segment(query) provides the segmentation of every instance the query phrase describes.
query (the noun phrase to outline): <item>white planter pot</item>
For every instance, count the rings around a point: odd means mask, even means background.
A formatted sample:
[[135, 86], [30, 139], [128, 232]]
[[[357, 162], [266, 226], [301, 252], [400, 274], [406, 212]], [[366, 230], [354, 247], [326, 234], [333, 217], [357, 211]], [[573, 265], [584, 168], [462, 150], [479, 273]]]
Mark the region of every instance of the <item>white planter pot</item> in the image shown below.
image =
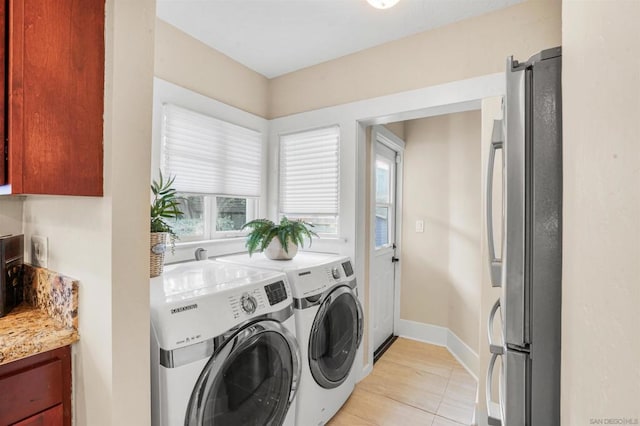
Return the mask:
[[298, 246], [289, 239], [287, 244], [288, 248], [288, 252], [285, 251], [277, 236], [271, 240], [264, 252], [266, 257], [273, 260], [290, 260], [296, 255], [298, 250]]

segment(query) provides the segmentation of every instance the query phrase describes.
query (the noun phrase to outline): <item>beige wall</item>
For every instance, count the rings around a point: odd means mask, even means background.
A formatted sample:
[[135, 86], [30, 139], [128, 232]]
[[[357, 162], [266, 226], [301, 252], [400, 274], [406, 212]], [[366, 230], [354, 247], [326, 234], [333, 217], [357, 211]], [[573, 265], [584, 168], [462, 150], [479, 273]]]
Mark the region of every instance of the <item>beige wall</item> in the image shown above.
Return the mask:
[[273, 118], [345, 103], [503, 71], [506, 57], [512, 55], [521, 58], [526, 58], [540, 50], [561, 44], [561, 2], [556, 0], [529, 0], [520, 4], [422, 33], [272, 79], [269, 84], [269, 116]]
[[562, 399], [562, 424], [569, 426], [590, 424], [592, 419], [640, 418], [640, 113], [640, 36], [638, 32], [640, 17], [640, 1], [568, 1], [563, 2], [563, 148], [564, 163]]
[[8, 197], [0, 197], [0, 235], [13, 234], [17, 234], [22, 233], [23, 200], [23, 197]]
[[394, 134], [399, 138], [403, 140], [404, 140], [405, 136], [405, 121], [402, 121], [398, 122], [388, 123], [384, 125], [385, 128]]
[[268, 79], [244, 66], [225, 55], [209, 47], [162, 20], [156, 18], [155, 57], [155, 75], [160, 78], [253, 114], [266, 118], [268, 114], [267, 107]]
[[[403, 207], [401, 319], [405, 319], [449, 328], [473, 350], [478, 351], [480, 289], [480, 111], [472, 111], [405, 122], [405, 151], [403, 193]], [[424, 233], [415, 233], [415, 220], [424, 220]]]
[[149, 364], [149, 339], [148, 216], [151, 138], [151, 114], [155, 1], [107, 0], [104, 136], [104, 197], [76, 197], [28, 196], [24, 203], [24, 231], [27, 241], [33, 233], [49, 237], [49, 268], [79, 279], [79, 327], [80, 341], [74, 346], [73, 401], [74, 421], [76, 425], [150, 425]]

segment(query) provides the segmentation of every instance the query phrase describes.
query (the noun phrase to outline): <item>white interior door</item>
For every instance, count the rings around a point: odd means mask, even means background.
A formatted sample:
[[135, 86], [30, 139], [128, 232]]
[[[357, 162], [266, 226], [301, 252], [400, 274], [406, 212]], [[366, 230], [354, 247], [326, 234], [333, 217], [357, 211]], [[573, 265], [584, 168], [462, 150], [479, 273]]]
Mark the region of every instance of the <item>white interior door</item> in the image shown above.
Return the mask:
[[397, 152], [377, 140], [375, 145], [375, 155], [373, 164], [374, 174], [372, 193], [375, 205], [374, 209], [371, 242], [374, 247], [371, 259], [371, 273], [373, 336], [374, 351], [378, 349], [393, 333], [394, 329], [395, 284], [396, 280], [396, 217], [397, 179]]

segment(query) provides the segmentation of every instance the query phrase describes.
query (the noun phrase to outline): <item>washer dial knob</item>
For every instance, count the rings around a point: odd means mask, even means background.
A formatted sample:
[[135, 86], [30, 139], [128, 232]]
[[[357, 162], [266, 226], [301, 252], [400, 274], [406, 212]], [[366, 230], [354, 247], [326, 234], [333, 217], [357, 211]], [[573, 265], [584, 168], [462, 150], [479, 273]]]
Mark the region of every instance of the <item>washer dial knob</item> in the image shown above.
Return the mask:
[[257, 302], [255, 298], [252, 296], [248, 294], [244, 294], [241, 298], [241, 306], [244, 312], [248, 314], [253, 314], [256, 310], [257, 306]]
[[339, 271], [338, 267], [334, 267], [333, 269], [332, 267], [332, 274], [333, 278], [337, 280], [338, 279], [341, 277], [340, 271]]

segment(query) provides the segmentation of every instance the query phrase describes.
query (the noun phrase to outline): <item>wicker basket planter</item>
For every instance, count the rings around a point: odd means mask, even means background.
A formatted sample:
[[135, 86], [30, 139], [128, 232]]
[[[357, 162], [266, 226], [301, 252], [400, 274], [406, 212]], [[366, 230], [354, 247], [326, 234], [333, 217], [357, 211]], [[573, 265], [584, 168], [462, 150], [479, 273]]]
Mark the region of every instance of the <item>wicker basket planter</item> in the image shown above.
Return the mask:
[[164, 232], [152, 232], [150, 235], [150, 277], [152, 278], [161, 275], [163, 271], [164, 261], [164, 257], [166, 249], [166, 241], [168, 233]]

